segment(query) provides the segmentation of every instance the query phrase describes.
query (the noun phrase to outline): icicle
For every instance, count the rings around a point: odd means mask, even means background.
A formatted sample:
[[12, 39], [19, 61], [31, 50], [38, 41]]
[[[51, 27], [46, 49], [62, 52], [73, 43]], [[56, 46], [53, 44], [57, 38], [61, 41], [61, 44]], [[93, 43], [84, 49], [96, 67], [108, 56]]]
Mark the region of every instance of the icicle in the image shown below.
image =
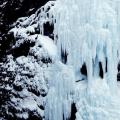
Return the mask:
[[[108, 116], [104, 118], [105, 114], [104, 116], [101, 111], [96, 111], [95, 108], [90, 107], [101, 107], [103, 103], [105, 106], [110, 96], [110, 92], [115, 94], [116, 89], [117, 85], [117, 66], [120, 59], [120, 22], [120, 0], [57, 0], [56, 2], [50, 1], [44, 6], [36, 12], [36, 14], [31, 16], [30, 18], [25, 20], [21, 26], [28, 26], [19, 30], [16, 28], [12, 30], [15, 36], [19, 35], [24, 36], [25, 39], [29, 36], [25, 32], [29, 25], [32, 25], [34, 21], [37, 22], [38, 20], [38, 25], [40, 28], [40, 34], [44, 35], [44, 30], [43, 25], [47, 22], [54, 25], [54, 41], [57, 47], [51, 47], [53, 41], [47, 39], [52, 42], [49, 42], [44, 39], [39, 40], [39, 34], [38, 39], [43, 46], [49, 55], [49, 57], [54, 58], [54, 64], [49, 72], [52, 75], [48, 77], [48, 82], [49, 90], [46, 102], [45, 111], [45, 120], [63, 120], [63, 115], [65, 120], [69, 118], [71, 110], [70, 108], [73, 101], [73, 95], [75, 87], [75, 81], [82, 80], [80, 70], [83, 64], [85, 63], [87, 68], [87, 79], [84, 84], [87, 84], [87, 90], [85, 89], [83, 93], [77, 94], [78, 99], [82, 99], [82, 105], [80, 107], [78, 104], [77, 108], [80, 109], [80, 114], [76, 114], [78, 120], [87, 119], [98, 120], [107, 120]], [[62, 54], [65, 54], [66, 52], [67, 61], [64, 63], [62, 63]], [[103, 78], [101, 79], [99, 75], [100, 71], [100, 67], [102, 67], [103, 73]], [[35, 53], [40, 53], [41, 57], [42, 51], [35, 50]], [[109, 100], [108, 105], [112, 102]], [[52, 51], [57, 51], [58, 49], [58, 53], [54, 52]], [[35, 45], [39, 47], [39, 44]], [[34, 52], [31, 48], [31, 52]], [[108, 94], [104, 94], [105, 91]], [[97, 114], [100, 118], [98, 119]], [[105, 70], [107, 66], [107, 71]]]
[[[52, 67], [50, 71], [51, 71], [51, 77], [49, 77], [49, 84], [51, 87], [48, 94], [47, 99], [45, 111], [46, 113], [46, 120], [55, 120], [60, 119], [58, 120], [63, 120], [63, 115], [65, 120], [69, 118], [71, 113], [71, 105], [73, 101], [72, 97], [73, 97], [75, 81], [74, 72], [73, 72], [71, 67], [68, 67], [59, 62], [60, 63], [57, 63]], [[53, 77], [54, 75], [54, 79]]]
[[[54, 27], [55, 39], [57, 34], [58, 38], [57, 40], [56, 38], [56, 43], [58, 48], [59, 58], [61, 57], [61, 51], [64, 52], [66, 51], [68, 55], [67, 56], [67, 65], [72, 65], [74, 69], [76, 79], [80, 79], [79, 78], [80, 75], [79, 70], [84, 62], [87, 66], [88, 76], [88, 84], [92, 84], [90, 83], [96, 78], [93, 78], [99, 76], [99, 62], [101, 62], [104, 76], [104, 78], [109, 80], [108, 83], [110, 85], [111, 89], [115, 87], [116, 85], [116, 80], [117, 68], [118, 60], [115, 62], [112, 61], [112, 57], [116, 61], [115, 59], [118, 59], [118, 54], [119, 49], [118, 46], [118, 40], [119, 40], [117, 24], [118, 20], [119, 19], [117, 15], [118, 15], [119, 11], [116, 5], [117, 4], [112, 5], [113, 1], [110, 2], [109, 0], [105, 1], [97, 0], [99, 1], [93, 0], [83, 0], [85, 1], [77, 0], [73, 0], [69, 1], [67, 0], [61, 1], [63, 0], [59, 0], [56, 4], [56, 6], [62, 5], [62, 8], [58, 6], [56, 11], [56, 7], [54, 7], [55, 9], [53, 13], [56, 20]], [[107, 66], [109, 70], [106, 77], [105, 73], [106, 75], [106, 60], [107, 58], [108, 62]], [[110, 73], [111, 69], [113, 69], [115, 73]], [[98, 59], [97, 63], [96, 64], [96, 59]], [[95, 70], [97, 70], [96, 74]]]

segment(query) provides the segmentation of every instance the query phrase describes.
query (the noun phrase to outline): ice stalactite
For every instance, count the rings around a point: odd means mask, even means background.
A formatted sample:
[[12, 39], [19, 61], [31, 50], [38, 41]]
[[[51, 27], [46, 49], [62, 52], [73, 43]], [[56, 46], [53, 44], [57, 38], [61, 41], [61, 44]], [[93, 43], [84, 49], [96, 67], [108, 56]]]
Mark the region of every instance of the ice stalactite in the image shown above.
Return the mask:
[[[95, 77], [99, 77], [99, 63], [101, 63], [103, 72], [103, 76], [106, 80], [111, 89], [115, 89], [117, 78], [116, 79], [117, 73], [117, 66], [119, 58], [119, 30], [117, 26], [118, 26], [119, 14], [118, 6], [115, 6], [118, 4], [117, 1], [115, 5], [111, 4], [116, 2], [114, 1], [87, 0], [83, 1], [79, 0], [73, 0], [69, 1], [67, 0], [61, 1], [63, 0], [58, 0], [55, 5], [53, 11], [49, 13], [54, 15], [55, 22], [53, 22], [54, 26], [54, 33], [55, 37], [58, 36], [56, 40], [57, 45], [59, 53], [59, 58], [61, 58], [61, 54], [67, 53], [67, 60], [66, 64], [69, 65], [73, 66], [76, 78], [76, 79], [80, 79], [80, 73], [79, 71], [83, 64], [84, 63], [86, 63], [88, 74], [88, 85], [91, 86], [91, 83], [94, 82]], [[106, 70], [106, 65], [108, 69], [108, 71], [106, 71]], [[62, 6], [63, 7], [58, 7], [58, 6]]]
[[[32, 15], [28, 18], [23, 18], [25, 22], [20, 22], [18, 26], [21, 30], [21, 27], [26, 28], [30, 27], [35, 29], [35, 30], [39, 28], [40, 32], [43, 36], [44, 32], [44, 24], [48, 23], [53, 25], [54, 27], [54, 32], [53, 30], [54, 38], [54, 42], [56, 43], [58, 51], [58, 58], [65, 63], [68, 65], [73, 66], [73, 67], [75, 74], [76, 80], [77, 80], [81, 79], [81, 75], [80, 70], [81, 69], [83, 64], [85, 63], [87, 67], [87, 71], [88, 75], [87, 76], [89, 84], [89, 86], [94, 79], [95, 77], [99, 77], [99, 63], [101, 63], [103, 72], [103, 76], [106, 80], [106, 81], [112, 89], [116, 86], [117, 66], [119, 58], [119, 40], [120, 36], [119, 35], [120, 31], [119, 26], [120, 26], [119, 22], [120, 18], [120, 11], [119, 7], [120, 3], [118, 0], [108, 0], [104, 1], [98, 0], [99, 1], [93, 0], [70, 0], [72, 1], [66, 0], [59, 0], [55, 1], [49, 1], [46, 5], [39, 9], [36, 13]], [[63, 53], [66, 58], [65, 60], [61, 60], [65, 58], [61, 58], [61, 57]], [[107, 67], [107, 72], [106, 70]]]
[[59, 118], [59, 120], [63, 120], [63, 119], [65, 120], [69, 118], [70, 118], [71, 112], [71, 106], [73, 102], [73, 97], [75, 85], [75, 80], [74, 73], [71, 67], [69, 67], [65, 65], [60, 62], [59, 62], [52, 66], [53, 67], [49, 70], [51, 70], [50, 75], [48, 79], [50, 88], [47, 98], [46, 106], [45, 111], [45, 120], [55, 120]]
[[[35, 34], [37, 28], [39, 33], [34, 36], [34, 40], [41, 38], [40, 43], [47, 51], [54, 62], [52, 67], [50, 68], [49, 72], [45, 71], [44, 72], [46, 75], [48, 73], [48, 81], [49, 90], [48, 95], [46, 99], [45, 114], [45, 120], [63, 120], [63, 116], [65, 120], [70, 117], [71, 107], [70, 107], [73, 101], [76, 103], [77, 112], [76, 117], [77, 120], [107, 120], [113, 120], [115, 114], [119, 115], [119, 112], [111, 112], [111, 104], [116, 107], [117, 104], [112, 101], [111, 93], [115, 93], [117, 85], [117, 66], [119, 61], [120, 55], [120, 22], [120, 1], [118, 0], [69, 0], [59, 0], [55, 1], [49, 1], [46, 5], [41, 8], [34, 14], [28, 18], [25, 18], [22, 23], [13, 31], [17, 31], [16, 29], [20, 29], [20, 32], [13, 32], [16, 34], [23, 33], [24, 38], [31, 38], [26, 33], [31, 32]], [[44, 35], [44, 24], [48, 23], [54, 25], [54, 32], [53, 30], [54, 37], [53, 41], [49, 42], [42, 38], [40, 34]], [[80, 71], [84, 64], [86, 66], [87, 80], [88, 81], [78, 82], [75, 83], [75, 81], [80, 81], [82, 76]], [[50, 51], [52, 47], [48, 45], [53, 42], [57, 45], [56, 51], [54, 56], [53, 52], [54, 50]], [[36, 53], [40, 52], [35, 48]], [[35, 45], [39, 48], [39, 43]], [[31, 51], [35, 52], [32, 48]], [[120, 107], [116, 108], [120, 110]], [[19, 45], [22, 41], [20, 40]], [[112, 115], [110, 116], [109, 111]]]
[[[90, 119], [103, 119], [103, 115], [101, 111], [94, 113], [94, 107], [91, 114], [91, 106], [95, 106], [99, 105], [102, 106], [102, 102], [105, 102], [105, 105], [108, 106], [111, 101], [109, 99], [108, 105], [106, 101], [111, 97], [109, 91], [114, 92], [116, 91], [117, 83], [117, 67], [119, 60], [120, 49], [119, 48], [119, 41], [120, 37], [119, 35], [120, 31], [118, 25], [119, 27], [120, 12], [119, 7], [120, 1], [108, 0], [105, 1], [101, 0], [58, 0], [48, 13], [48, 21], [54, 25], [54, 42], [56, 43], [58, 51], [58, 59], [63, 62], [61, 55], [66, 56], [66, 63], [65, 61], [66, 66], [73, 66], [73, 73], [75, 76], [75, 80], [81, 79], [81, 75], [80, 70], [84, 64], [86, 64], [88, 85], [87, 88], [89, 92], [84, 94], [85, 100], [85, 105], [83, 105], [83, 109], [89, 109], [86, 111], [82, 109], [79, 115], [81, 116], [76, 119], [81, 119], [85, 120], [89, 118]], [[65, 103], [69, 105], [69, 102], [63, 94], [69, 95], [65, 89], [65, 91], [61, 91], [64, 85], [63, 79], [55, 79], [54, 85], [50, 90], [48, 96], [47, 109], [46, 107], [47, 112], [46, 119], [53, 119], [53, 115], [55, 117], [54, 119], [58, 118], [62, 119], [61, 115], [65, 115], [63, 106], [63, 102], [60, 101], [64, 99]], [[67, 91], [74, 84], [66, 84]], [[94, 86], [98, 84], [102, 86], [98, 89]], [[68, 118], [69, 112], [70, 107], [68, 110], [65, 118]], [[102, 79], [99, 78], [102, 69]], [[106, 96], [103, 95], [104, 91], [108, 93]], [[94, 88], [98, 90], [94, 94]], [[60, 76], [56, 78], [61, 78], [63, 75], [58, 75]], [[69, 79], [68, 83], [73, 80], [74, 79]], [[99, 101], [97, 97], [102, 97]], [[110, 118], [106, 114], [105, 112], [106, 118]], [[51, 106], [55, 103], [57, 104], [55, 106]], [[78, 108], [80, 112], [80, 106], [76, 108]], [[52, 114], [56, 113], [55, 116]], [[79, 95], [82, 97], [84, 96]]]

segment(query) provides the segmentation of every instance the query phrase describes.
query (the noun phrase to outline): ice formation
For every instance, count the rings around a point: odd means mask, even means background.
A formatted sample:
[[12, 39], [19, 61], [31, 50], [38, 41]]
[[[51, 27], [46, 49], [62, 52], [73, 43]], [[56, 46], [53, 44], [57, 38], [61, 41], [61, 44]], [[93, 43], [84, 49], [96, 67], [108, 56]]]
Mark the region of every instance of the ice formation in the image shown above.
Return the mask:
[[[56, 21], [54, 27], [54, 32], [58, 37], [58, 39], [56, 40], [58, 48], [59, 54], [61, 57], [61, 52], [65, 53], [66, 51], [67, 55], [67, 64], [73, 66], [75, 71], [76, 77], [78, 76], [79, 69], [81, 68], [83, 63], [86, 63], [88, 74], [87, 79], [88, 77], [88, 86], [91, 86], [91, 82], [94, 81], [94, 77], [99, 77], [99, 62], [101, 62], [102, 66], [103, 74], [106, 81], [109, 85], [111, 89], [115, 89], [116, 85], [117, 68], [119, 57], [119, 30], [118, 26], [119, 18], [117, 14], [119, 14], [119, 11], [118, 6], [113, 6], [109, 3], [110, 1], [106, 1], [87, 0], [83, 1], [77, 0], [70, 0], [72, 1], [65, 0], [63, 1], [61, 0], [57, 3], [56, 7], [57, 5], [58, 10], [54, 9], [54, 14]], [[115, 3], [117, 1], [111, 1], [111, 2], [111, 3]], [[120, 4], [118, 0], [116, 5]], [[59, 5], [63, 6], [59, 8], [58, 7]]]
[[[117, 89], [117, 67], [119, 62], [120, 54], [119, 42], [120, 40], [120, 22], [120, 1], [118, 0], [59, 0], [55, 1], [49, 1], [46, 5], [39, 9], [36, 13], [32, 15], [28, 18], [21, 18], [22, 23], [18, 19], [18, 26], [10, 31], [14, 32], [14, 37], [19, 36], [21, 39], [17, 41], [16, 45], [19, 46], [23, 42], [23, 38], [30, 40], [32, 36], [32, 41], [39, 40], [40, 35], [42, 39], [39, 42], [43, 45], [45, 49], [48, 53], [46, 56], [53, 58], [54, 64], [44, 72], [47, 74], [48, 78], [49, 91], [46, 99], [45, 114], [45, 120], [61, 120], [66, 119], [70, 118], [71, 108], [72, 102], [75, 102], [77, 107], [76, 120], [112, 120], [114, 119], [119, 120], [120, 116], [120, 107], [116, 93]], [[54, 40], [49, 42], [42, 38], [42, 35], [44, 35], [44, 25], [47, 21], [55, 27], [53, 32], [54, 36]], [[87, 72], [87, 81], [79, 83], [75, 81], [81, 80], [81, 74], [80, 70], [84, 64], [86, 64]], [[36, 48], [31, 48], [31, 52], [36, 54], [39, 52]], [[35, 29], [39, 29], [41, 35], [35, 34]], [[100, 66], [103, 73], [102, 78], [100, 75]], [[56, 44], [58, 50], [52, 49], [56, 46], [52, 44]], [[30, 35], [30, 33], [34, 34], [36, 35]], [[39, 53], [42, 55], [42, 52]], [[47, 45], [50, 44], [51, 46]], [[48, 44], [45, 43], [48, 42]], [[64, 57], [61, 56], [64, 55]]]
[[[115, 89], [116, 83], [117, 66], [119, 58], [119, 13], [119, 4], [120, 4], [118, 0], [109, 0], [105, 1], [87, 0], [83, 1], [77, 0], [70, 0], [72, 1], [64, 0], [58, 0], [56, 1], [49, 1], [46, 5], [41, 8], [27, 20], [26, 17], [24, 22], [19, 25], [21, 26], [25, 26], [25, 25], [29, 27], [31, 26], [30, 30], [35, 31], [31, 28], [36, 26], [35, 25], [39, 26], [40, 30], [40, 33], [43, 34], [44, 32], [44, 24], [47, 22], [54, 25], [54, 41], [57, 45], [58, 51], [58, 59], [61, 59], [61, 54], [66, 54], [67, 56], [67, 63], [65, 64], [73, 66], [76, 75], [76, 79], [80, 79], [79, 69], [81, 68], [84, 63], [86, 64], [88, 73], [88, 77], [89, 86], [95, 77], [99, 77], [99, 63], [101, 63], [102, 64], [103, 76], [106, 80], [106, 81], [112, 89]], [[32, 24], [37, 21], [38, 21], [36, 25]]]
[[[119, 8], [120, 2], [114, 0], [112, 1], [108, 0], [104, 1], [98, 0], [83, 0], [85, 1], [77, 0], [58, 0], [50, 11], [47, 18], [50, 23], [54, 24], [54, 41], [56, 42], [58, 50], [58, 59], [61, 60], [61, 55], [66, 54], [67, 59], [66, 64], [73, 67], [73, 69], [75, 76], [75, 80], [80, 79], [81, 74], [80, 73], [80, 69], [85, 62], [87, 69], [87, 76], [88, 84], [87, 91], [82, 97], [86, 96], [85, 101], [82, 106], [77, 105], [78, 111], [76, 115], [76, 119], [80, 120], [81, 119], [85, 120], [89, 119], [94, 120], [113, 119], [113, 116], [111, 117], [106, 109], [112, 102], [112, 98], [110, 97], [110, 93], [115, 93], [117, 89], [117, 67], [119, 60], [119, 32], [120, 34], [119, 25], [120, 16], [119, 18], [120, 11]], [[50, 96], [59, 96], [55, 93], [59, 87], [55, 88], [55, 90], [52, 88]], [[100, 71], [100, 64], [101, 64], [103, 73], [103, 77], [101, 80], [99, 75]], [[51, 109], [51, 115], [49, 119], [53, 119], [52, 111]], [[58, 116], [54, 119], [60, 118], [58, 114], [60, 111], [56, 113]], [[80, 112], [81, 106], [85, 107]], [[62, 79], [59, 85], [63, 84]], [[58, 99], [60, 97], [56, 97], [54, 100]], [[48, 104], [53, 105], [50, 103], [50, 98]], [[57, 106], [53, 109], [56, 111]], [[97, 108], [101, 106], [101, 110]], [[120, 113], [116, 113], [118, 117]], [[57, 101], [60, 105], [62, 103]], [[51, 102], [55, 102], [56, 104], [56, 100]], [[62, 108], [59, 106], [59, 110]], [[70, 86], [66, 88], [69, 89]], [[98, 96], [100, 98], [98, 101]], [[106, 95], [103, 93], [106, 92]], [[97, 85], [98, 83], [98, 87], [96, 87]]]
[[52, 70], [50, 70], [51, 72], [49, 73], [51, 77], [48, 78], [49, 82], [48, 82], [50, 87], [49, 92], [47, 98], [46, 106], [45, 111], [45, 120], [56, 120], [57, 118], [61, 119], [59, 120], [66, 119], [70, 118], [71, 112], [71, 105], [73, 101], [72, 97], [73, 97], [75, 85], [75, 78], [74, 73], [72, 69], [72, 67], [69, 67], [59, 62], [57, 63], [55, 63], [50, 69]]

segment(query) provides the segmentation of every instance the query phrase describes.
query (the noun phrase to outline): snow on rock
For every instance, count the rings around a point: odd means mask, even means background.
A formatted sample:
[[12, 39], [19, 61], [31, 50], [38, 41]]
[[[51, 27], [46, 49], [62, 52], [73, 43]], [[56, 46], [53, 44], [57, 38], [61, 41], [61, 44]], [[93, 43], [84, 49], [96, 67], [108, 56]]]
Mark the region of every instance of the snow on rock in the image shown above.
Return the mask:
[[45, 52], [46, 50], [50, 58], [55, 59], [56, 59], [57, 55], [57, 48], [53, 41], [53, 39], [52, 41], [49, 37], [45, 36], [44, 37], [40, 35], [38, 35], [38, 39], [36, 43], [37, 46], [41, 45], [45, 50]]
[[[13, 48], [18, 47], [25, 42], [33, 42], [36, 44], [30, 48], [29, 53], [27, 57], [22, 56], [22, 57], [16, 59], [16, 64], [22, 64], [23, 68], [19, 68], [20, 72], [16, 76], [15, 84], [20, 83], [20, 87], [24, 85], [23, 90], [26, 83], [32, 86], [33, 90], [35, 89], [38, 92], [34, 94], [39, 94], [42, 84], [44, 88], [45, 93], [48, 93], [46, 98], [45, 105], [45, 120], [63, 120], [63, 115], [65, 120], [70, 118], [71, 108], [71, 103], [75, 101], [77, 110], [76, 116], [76, 120], [114, 120], [112, 119], [120, 120], [120, 113], [119, 94], [117, 94], [117, 66], [119, 61], [120, 55], [119, 42], [120, 37], [119, 35], [120, 31], [119, 27], [120, 13], [120, 1], [114, 0], [105, 0], [107, 1], [99, 0], [58, 0], [56, 1], [49, 1], [46, 5], [41, 8], [34, 14], [20, 22], [19, 21], [19, 25], [12, 29], [11, 31], [16, 39], [16, 42]], [[54, 36], [53, 40], [48, 37], [44, 37], [44, 25], [47, 21], [50, 24], [54, 25], [54, 30], [53, 32]], [[81, 69], [83, 64], [86, 64], [87, 71], [86, 80], [82, 82], [74, 82], [81, 80]], [[52, 60], [52, 65], [44, 61], [49, 59]], [[25, 102], [26, 106], [31, 109], [29, 105]], [[65, 59], [66, 63], [62, 63], [63, 59]], [[100, 75], [100, 71], [102, 71], [104, 75]], [[35, 31], [39, 28], [39, 33]], [[32, 102], [36, 106], [32, 107], [37, 109], [37, 106]], [[23, 74], [20, 77], [19, 74]], [[48, 82], [45, 84], [44, 82]]]
[[[40, 56], [42, 54], [41, 52], [43, 51], [40, 51], [44, 49], [44, 52], [43, 57], [46, 51], [46, 57], [51, 58], [53, 60], [55, 60], [57, 57], [57, 48], [52, 39], [46, 36], [40, 35], [41, 34], [37, 35], [39, 34], [29, 35], [27, 32], [29, 31], [34, 32], [34, 28], [31, 26], [26, 27], [28, 28], [14, 28], [9, 32], [12, 33], [13, 33], [15, 38], [18, 39], [13, 47], [14, 48], [20, 47], [20, 46], [26, 42], [31, 42], [29, 43], [34, 42], [35, 42], [35, 46], [31, 48], [30, 54], [32, 52], [33, 52], [38, 55]], [[42, 49], [39, 48], [42, 47]]]
[[[12, 96], [11, 96], [9, 104], [10, 104], [10, 108], [8, 109], [12, 109], [15, 110], [14, 117], [16, 117], [20, 119], [26, 119], [30, 118], [30, 112], [34, 117], [41, 118], [41, 120], [44, 116], [44, 109], [45, 97], [48, 91], [48, 89], [46, 81], [44, 76], [44, 72], [47, 68], [47, 65], [44, 66], [44, 70], [42, 67], [43, 66], [42, 62], [36, 62], [35, 58], [32, 56], [24, 57], [26, 56], [23, 56], [19, 57], [14, 61], [11, 56], [11, 61], [13, 62], [9, 62], [9, 67], [8, 68], [14, 63], [14, 68], [13, 72], [15, 72], [15, 77], [13, 83]], [[12, 115], [11, 111], [9, 111], [8, 115]], [[8, 64], [6, 64], [6, 68], [7, 66]]]
[[[41, 119], [45, 117], [44, 114], [44, 110], [45, 106], [46, 96], [48, 92], [47, 78], [46, 71], [50, 71], [47, 69], [56, 61], [57, 57], [57, 48], [53, 41], [49, 37], [41, 35], [33, 34], [35, 35], [30, 35], [25, 31], [31, 30], [33, 33], [32, 28], [28, 27], [26, 28], [16, 28], [12, 31], [15, 35], [16, 42], [13, 48], [18, 48], [26, 42], [31, 43], [29, 42], [34, 42], [34, 45], [30, 47], [29, 51], [27, 56], [22, 56], [15, 58], [11, 55], [8, 56], [8, 62], [3, 67], [7, 69], [7, 72], [12, 72], [14, 73], [12, 86], [9, 87], [12, 88], [12, 96], [9, 103], [8, 111], [9, 111], [8, 115], [12, 116], [12, 118], [16, 117], [18, 119], [33, 119], [30, 117], [36, 117], [37, 119]], [[11, 109], [15, 111], [15, 113], [12, 113], [9, 109]], [[17, 35], [16, 33], [17, 30]]]

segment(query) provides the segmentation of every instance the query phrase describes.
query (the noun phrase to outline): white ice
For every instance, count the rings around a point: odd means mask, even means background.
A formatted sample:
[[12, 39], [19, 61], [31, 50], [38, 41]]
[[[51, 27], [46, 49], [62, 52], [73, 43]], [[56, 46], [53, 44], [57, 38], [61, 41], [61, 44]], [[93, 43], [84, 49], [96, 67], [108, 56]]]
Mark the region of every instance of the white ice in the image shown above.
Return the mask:
[[[120, 105], [119, 101], [120, 99], [120, 95], [118, 91], [117, 80], [117, 66], [119, 62], [120, 54], [120, 1], [118, 0], [58, 0], [56, 1], [51, 1], [41, 8], [34, 14], [27, 18], [21, 18], [25, 19], [18, 28], [11, 29], [15, 36], [20, 36], [22, 40], [22, 38], [30, 38], [31, 36], [27, 35], [27, 32], [34, 32], [34, 27], [39, 26], [40, 30], [40, 34], [44, 34], [44, 29], [43, 25], [47, 22], [54, 25], [54, 42], [47, 37], [42, 38], [39, 34], [37, 39], [40, 43], [45, 48], [44, 55], [49, 54], [53, 59], [55, 55], [55, 57], [53, 66], [48, 70], [44, 72], [47, 76], [49, 89], [46, 102], [45, 111], [45, 120], [61, 120], [66, 119], [70, 117], [71, 107], [72, 102], [75, 102], [77, 107], [76, 120], [120, 120]], [[86, 81], [79, 82], [75, 83], [75, 81], [80, 80], [81, 76], [80, 70], [85, 62], [87, 69], [87, 77]], [[36, 47], [31, 49], [30, 53], [38, 54], [42, 55], [42, 50], [41, 52], [37, 51], [37, 46], [38, 42], [36, 42]], [[61, 55], [67, 53], [67, 60], [66, 64], [62, 63]], [[99, 77], [100, 68], [99, 63], [101, 63], [103, 72], [103, 78]], [[18, 45], [25, 41], [19, 40], [16, 44]], [[33, 36], [33, 42], [37, 36]], [[36, 22], [35, 25], [32, 23]]]

